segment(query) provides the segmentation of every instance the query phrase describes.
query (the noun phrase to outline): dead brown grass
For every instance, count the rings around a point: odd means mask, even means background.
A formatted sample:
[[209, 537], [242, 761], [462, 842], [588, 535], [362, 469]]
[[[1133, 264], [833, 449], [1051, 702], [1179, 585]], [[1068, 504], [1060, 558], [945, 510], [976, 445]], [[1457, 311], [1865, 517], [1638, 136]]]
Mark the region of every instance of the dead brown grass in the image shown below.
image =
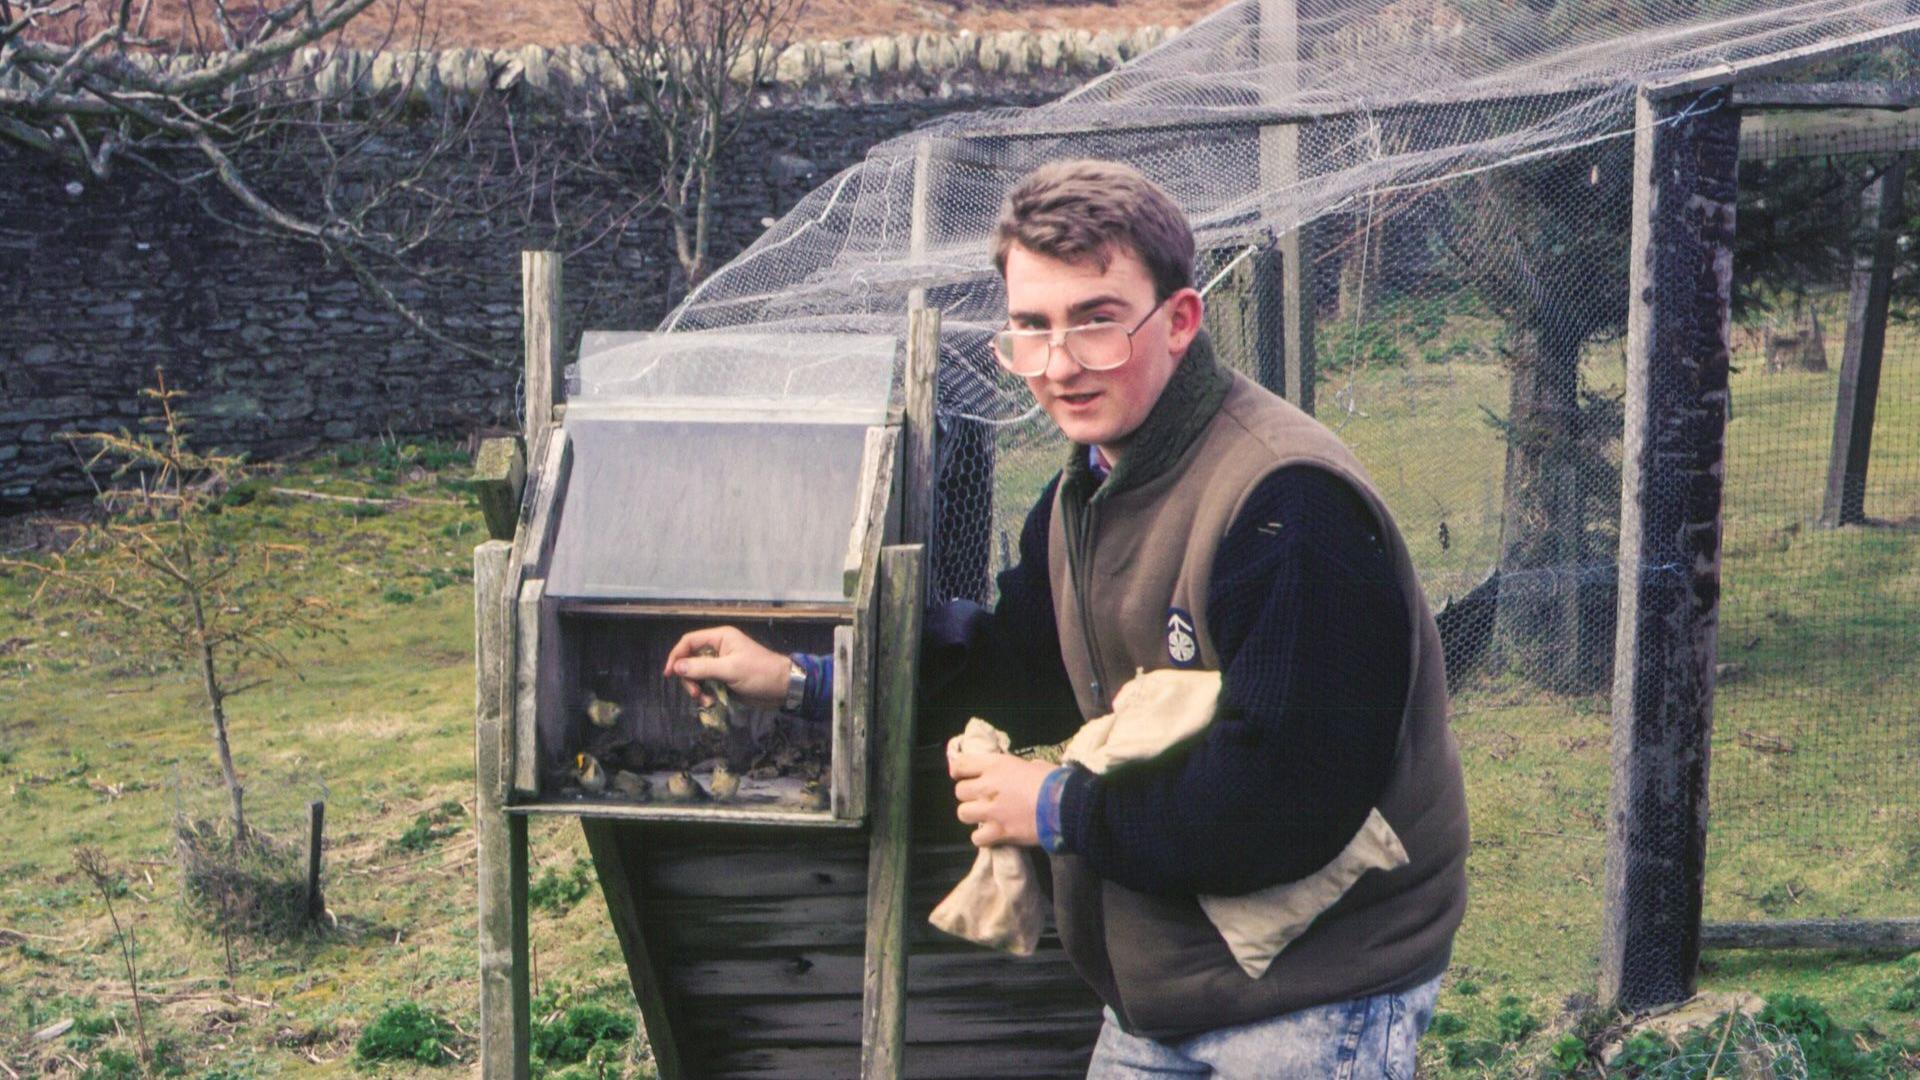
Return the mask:
[[[825, 40], [898, 33], [1059, 29], [1114, 30], [1150, 25], [1187, 25], [1225, 4], [1226, 0], [1121, 0], [1110, 2], [1062, 0], [811, 0], [801, 17], [796, 36], [803, 40]], [[578, 0], [425, 0], [427, 25], [423, 36], [440, 47], [498, 48], [529, 44], [560, 45], [583, 43], [590, 39]], [[202, 40], [218, 42], [218, 34], [207, 15], [207, 0], [155, 0], [147, 29], [152, 36], [177, 41], [193, 39], [194, 12]], [[416, 36], [411, 12], [395, 20], [391, 0], [381, 0], [348, 27], [345, 42], [358, 48], [408, 42]], [[60, 22], [68, 27], [99, 26], [106, 12], [118, 12], [118, 0], [88, 0]], [[227, 9], [241, 22], [250, 5], [230, 2]]]

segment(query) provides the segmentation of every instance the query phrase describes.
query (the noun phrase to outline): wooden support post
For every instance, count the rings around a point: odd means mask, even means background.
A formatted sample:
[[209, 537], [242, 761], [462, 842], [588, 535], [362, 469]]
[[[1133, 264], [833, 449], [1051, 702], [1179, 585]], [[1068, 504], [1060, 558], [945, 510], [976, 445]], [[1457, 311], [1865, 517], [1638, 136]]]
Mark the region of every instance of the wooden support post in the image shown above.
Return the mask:
[[[1291, 123], [1263, 126], [1260, 132], [1260, 181], [1263, 192], [1283, 192], [1285, 198], [1276, 246], [1279, 252], [1280, 336], [1277, 358], [1268, 359], [1260, 382], [1310, 414], [1314, 411], [1314, 385], [1316, 364], [1311, 246], [1298, 201], [1301, 125]], [[1301, 55], [1298, 0], [1260, 0], [1259, 62], [1267, 71], [1269, 95], [1274, 104], [1286, 101], [1297, 91]]]
[[608, 820], [582, 817], [581, 822], [613, 926], [628, 963], [630, 980], [660, 1080], [677, 1080], [686, 1075], [671, 1020], [661, 968], [645, 934], [642, 897], [639, 891], [641, 876], [629, 858], [630, 846], [640, 837], [640, 830]]
[[905, 377], [905, 454], [902, 492], [903, 514], [901, 537], [904, 544], [930, 544], [934, 516], [936, 450], [935, 441], [935, 414], [941, 319], [939, 310], [920, 308], [909, 313]]
[[1693, 993], [1699, 952], [1707, 819], [1708, 759], [1716, 658], [1724, 441], [1728, 401], [1729, 333], [1739, 120], [1722, 87], [1679, 101], [1641, 96], [1637, 104], [1617, 636], [1612, 715], [1612, 764], [1600, 988], [1603, 1003], [1636, 1010], [1685, 999]]
[[480, 988], [480, 1072], [484, 1080], [523, 1080], [529, 1075], [530, 1011], [527, 959], [527, 864], [525, 820], [505, 813], [509, 782], [514, 665], [510, 543], [494, 539], [477, 547], [474, 553], [476, 700], [476, 830], [478, 841], [478, 889]]
[[1891, 918], [1887, 919], [1850, 919], [1717, 923], [1705, 924], [1702, 929], [1703, 949], [1726, 949], [1812, 948], [1904, 954], [1920, 948], [1920, 918]]
[[1906, 155], [1895, 156], [1880, 177], [1863, 190], [1861, 202], [1863, 220], [1872, 230], [1870, 238], [1855, 255], [1849, 298], [1848, 322], [1825, 493], [1819, 523], [1826, 528], [1865, 522], [1864, 499], [1884, 348], [1898, 232], [1905, 216], [1903, 195], [1907, 166]]
[[314, 800], [309, 802], [310, 828], [309, 833], [308, 871], [306, 889], [306, 919], [309, 924], [317, 926], [324, 920], [325, 906], [320, 882], [324, 829], [325, 801]]
[[543, 461], [543, 449], [553, 425], [553, 406], [563, 399], [565, 350], [563, 335], [564, 311], [562, 289], [562, 258], [556, 251], [522, 251], [524, 368], [524, 414], [523, 431], [530, 460]]
[[[932, 234], [931, 202], [934, 179], [934, 140], [924, 137], [914, 147], [911, 200], [909, 206], [908, 254], [910, 261], [918, 262], [927, 256]], [[909, 311], [925, 308], [926, 292], [924, 287], [916, 287], [909, 291]]]
[[916, 681], [923, 607], [925, 548], [918, 544], [889, 547], [882, 553], [877, 701], [873, 727], [875, 773], [871, 787], [862, 1024], [861, 1076], [866, 1080], [892, 1080], [903, 1075], [907, 963], [906, 906], [910, 873], [911, 783]]
[[1283, 286], [1283, 253], [1275, 247], [1234, 254], [1225, 275], [1206, 297], [1205, 325], [1219, 363], [1257, 380], [1261, 385], [1279, 394], [1284, 387]]
[[484, 440], [475, 457], [471, 482], [491, 538], [501, 540], [512, 540], [517, 527], [526, 475], [526, 458], [519, 438], [502, 437]]

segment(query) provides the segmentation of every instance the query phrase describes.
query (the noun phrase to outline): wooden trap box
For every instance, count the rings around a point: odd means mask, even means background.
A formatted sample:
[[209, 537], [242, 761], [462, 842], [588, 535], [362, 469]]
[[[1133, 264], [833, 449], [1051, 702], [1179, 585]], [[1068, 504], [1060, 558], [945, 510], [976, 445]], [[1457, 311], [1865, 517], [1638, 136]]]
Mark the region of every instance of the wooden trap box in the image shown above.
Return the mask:
[[[564, 411], [533, 468], [515, 555], [513, 808], [516, 812], [807, 825], [857, 825], [866, 814], [880, 549], [899, 528], [901, 436], [894, 339], [848, 335], [589, 333], [583, 336]], [[731, 624], [775, 651], [834, 655], [831, 720], [811, 720], [736, 703], [722, 724], [703, 724], [699, 704], [662, 671], [670, 648], [689, 630]]]

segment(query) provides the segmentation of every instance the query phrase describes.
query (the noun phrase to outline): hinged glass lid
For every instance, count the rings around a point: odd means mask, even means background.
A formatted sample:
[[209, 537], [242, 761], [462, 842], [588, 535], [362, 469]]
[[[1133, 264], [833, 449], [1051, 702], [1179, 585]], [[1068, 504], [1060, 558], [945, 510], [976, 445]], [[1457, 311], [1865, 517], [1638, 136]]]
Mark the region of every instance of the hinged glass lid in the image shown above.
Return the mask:
[[[678, 340], [656, 348], [663, 338], [723, 337], [719, 335], [598, 335], [583, 339], [578, 391], [569, 401], [565, 425], [572, 459], [545, 592], [558, 599], [819, 602], [843, 601], [842, 571], [854, 515], [867, 427], [885, 422], [896, 345], [891, 339], [828, 335], [783, 336], [776, 343], [733, 332], [707, 357]], [[838, 381], [813, 373], [838, 371]]]

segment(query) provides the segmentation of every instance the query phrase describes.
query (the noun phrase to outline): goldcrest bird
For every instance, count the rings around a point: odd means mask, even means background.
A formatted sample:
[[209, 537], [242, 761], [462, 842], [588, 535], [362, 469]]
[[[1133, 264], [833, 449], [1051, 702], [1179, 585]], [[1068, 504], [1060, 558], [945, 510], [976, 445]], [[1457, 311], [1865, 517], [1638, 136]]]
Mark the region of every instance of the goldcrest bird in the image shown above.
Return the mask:
[[611, 784], [614, 790], [621, 795], [633, 801], [646, 801], [650, 799], [653, 785], [645, 776], [626, 770], [619, 770], [614, 773]]
[[597, 794], [603, 792], [607, 785], [607, 777], [598, 760], [590, 754], [578, 753], [575, 760], [575, 779], [579, 787], [588, 793]]
[[818, 811], [827, 809], [831, 803], [827, 789], [817, 780], [809, 780], [801, 787], [796, 804], [803, 810]]
[[593, 725], [600, 728], [610, 728], [615, 725], [622, 712], [620, 704], [601, 698], [596, 694], [591, 696], [586, 709], [587, 716]]
[[709, 784], [709, 791], [716, 800], [730, 800], [737, 794], [740, 784], [740, 778], [724, 762], [714, 765]]
[[[711, 699], [709, 703], [701, 705], [698, 711], [698, 717], [702, 726], [715, 735], [725, 735], [730, 729], [730, 718], [733, 707], [730, 691], [726, 685], [718, 680], [707, 679], [700, 681], [701, 691]], [[708, 657], [718, 655], [712, 648], [702, 648], [697, 655]]]
[[671, 801], [686, 802], [697, 802], [706, 801], [709, 797], [705, 790], [697, 783], [690, 772], [683, 769], [669, 777], [667, 784], [667, 796]]

